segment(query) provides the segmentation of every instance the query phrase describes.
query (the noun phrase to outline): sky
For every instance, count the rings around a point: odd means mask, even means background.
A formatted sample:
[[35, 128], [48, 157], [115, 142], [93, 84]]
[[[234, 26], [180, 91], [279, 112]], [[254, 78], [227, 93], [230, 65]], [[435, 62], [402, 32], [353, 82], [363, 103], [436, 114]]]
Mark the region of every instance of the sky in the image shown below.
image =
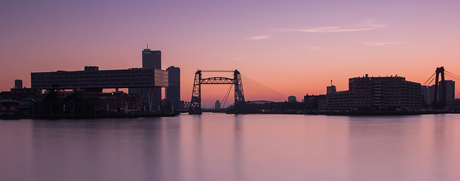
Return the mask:
[[[162, 51], [162, 69], [172, 66], [181, 67], [181, 99], [190, 101], [195, 70], [239, 70], [243, 76], [243, 86], [247, 100], [264, 100], [284, 101], [292, 94], [300, 101], [305, 94], [324, 94], [331, 81], [340, 90], [348, 90], [348, 78], [366, 75], [375, 76], [404, 76], [406, 80], [423, 83], [432, 75], [437, 67], [444, 66], [447, 71], [460, 75], [460, 0], [433, 0], [381, 1], [373, 0], [273, 1], [269, 0], [261, 1], [182, 1], [178, 0], [160, 1], [113, 1], [83, 0], [79, 1], [45, 0], [39, 1], [17, 0], [5, 0], [0, 3], [0, 91], [7, 91], [14, 86], [14, 79], [22, 79], [24, 87], [30, 87], [30, 73], [63, 70], [71, 71], [82, 70], [86, 65], [99, 66], [99, 70], [122, 69], [141, 67], [141, 51], [148, 45], [150, 49]], [[204, 107], [209, 107], [217, 100], [222, 100], [228, 89], [227, 85], [204, 85], [202, 94]]]

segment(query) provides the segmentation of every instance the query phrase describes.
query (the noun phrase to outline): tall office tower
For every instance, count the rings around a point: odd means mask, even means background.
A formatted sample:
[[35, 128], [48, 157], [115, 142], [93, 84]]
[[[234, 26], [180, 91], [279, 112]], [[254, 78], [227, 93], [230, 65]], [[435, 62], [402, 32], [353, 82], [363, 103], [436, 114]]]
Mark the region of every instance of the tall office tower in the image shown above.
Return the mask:
[[[136, 93], [142, 96], [144, 104], [148, 105], [149, 106], [149, 110], [156, 108], [159, 104], [161, 100], [162, 96], [161, 92], [161, 88], [152, 88], [154, 89], [146, 88], [130, 88], [129, 91], [130, 94]], [[151, 50], [147, 48], [142, 51], [142, 68], [145, 69], [161, 69], [161, 51], [159, 50]], [[150, 100], [152, 101], [152, 105], [150, 105]]]
[[166, 69], [168, 72], [168, 77], [169, 85], [166, 89], [165, 94], [166, 92], [166, 96], [165, 96], [168, 101], [172, 103], [176, 102], [181, 101], [180, 96], [180, 68], [178, 67], [171, 66]]
[[[156, 50], [144, 49], [142, 52], [142, 68], [147, 69], [161, 69], [161, 52], [160, 50]], [[152, 98], [153, 102], [154, 105], [158, 105], [160, 102], [162, 97], [162, 93], [161, 88], [153, 88], [153, 94], [152, 92], [153, 100]], [[143, 93], [144, 92], [143, 96], [144, 101], [148, 100], [148, 95], [147, 97], [148, 90], [144, 89]]]
[[142, 52], [142, 68], [147, 69], [161, 69], [161, 52], [160, 50], [156, 50], [144, 49]]

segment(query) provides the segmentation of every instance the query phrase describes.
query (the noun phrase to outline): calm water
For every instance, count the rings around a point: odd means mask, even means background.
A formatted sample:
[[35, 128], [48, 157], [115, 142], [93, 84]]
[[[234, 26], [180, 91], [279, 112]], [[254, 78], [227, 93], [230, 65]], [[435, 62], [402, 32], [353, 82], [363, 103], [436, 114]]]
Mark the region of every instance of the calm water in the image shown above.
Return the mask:
[[460, 180], [460, 115], [439, 115], [376, 117], [320, 116], [286, 115], [244, 115], [204, 114], [200, 116], [183, 115], [172, 118], [121, 119], [41, 121], [24, 120], [16, 121], [0, 121], [0, 181], [21, 180], [66, 181], [81, 180], [107, 181], [146, 180], [189, 180], [193, 181], [262, 180], [378, 180], [386, 181], [393, 180]]

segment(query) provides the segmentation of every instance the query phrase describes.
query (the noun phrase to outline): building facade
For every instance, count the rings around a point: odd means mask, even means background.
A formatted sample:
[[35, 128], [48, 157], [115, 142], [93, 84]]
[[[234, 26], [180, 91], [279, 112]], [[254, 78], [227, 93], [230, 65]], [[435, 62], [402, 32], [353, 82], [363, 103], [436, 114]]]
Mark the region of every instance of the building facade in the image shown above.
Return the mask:
[[[431, 85], [433, 86], [422, 86], [423, 103], [426, 105], [432, 105], [434, 100], [435, 85]], [[455, 81], [449, 80], [445, 80], [446, 92], [445, 90], [446, 96], [446, 101], [453, 100], [455, 99]], [[443, 97], [442, 92], [443, 92], [442, 89], [441, 82], [439, 82], [438, 85], [440, 85], [439, 88], [437, 95], [437, 100], [442, 100]]]
[[294, 96], [289, 96], [288, 98], [288, 102], [297, 102], [296, 97]]
[[420, 108], [422, 104], [421, 83], [406, 81], [404, 77], [393, 76], [389, 77], [368, 77], [367, 75], [362, 77], [349, 78], [349, 88], [350, 104], [353, 109], [362, 110], [394, 110], [399, 108], [408, 109]]
[[[149, 107], [155, 107], [160, 104], [162, 97], [162, 92], [161, 88], [154, 88], [150, 90], [148, 89], [150, 88], [131, 88], [130, 90], [129, 88], [129, 93], [133, 94], [137, 94], [141, 95], [145, 104], [148, 105], [150, 110], [153, 109]], [[142, 68], [145, 69], [161, 69], [161, 51], [159, 50], [151, 50], [147, 48], [142, 51]], [[151, 101], [152, 105], [149, 104]]]
[[177, 103], [181, 101], [180, 92], [180, 68], [178, 67], [171, 66], [166, 69], [166, 70], [168, 73], [169, 86], [167, 87], [165, 92], [166, 94], [165, 96], [167, 100], [171, 103]]
[[329, 110], [340, 110], [338, 111], [350, 110], [352, 109], [351, 104], [350, 94], [349, 91], [338, 91], [340, 92], [327, 93], [326, 95], [327, 105], [326, 109]]
[[215, 108], [216, 109], [220, 109], [221, 108], [221, 104], [219, 100], [216, 100], [215, 105], [214, 109]]
[[156, 50], [144, 49], [142, 52], [142, 68], [149, 69], [161, 69], [161, 52], [160, 50]]
[[[144, 49], [142, 52], [142, 68], [145, 69], [161, 69], [161, 52], [160, 50], [156, 50]], [[154, 106], [155, 105], [159, 104], [162, 98], [162, 93], [161, 88], [153, 88], [153, 93], [151, 94], [153, 98], [152, 97]], [[144, 101], [148, 100], [148, 90], [144, 89], [142, 97], [144, 98]]]
[[308, 94], [304, 96], [304, 108], [307, 110], [322, 110], [327, 109], [326, 105], [327, 105], [326, 99], [326, 95], [308, 95]]
[[23, 88], [23, 86], [22, 88], [23, 84], [22, 80], [18, 79], [15, 80], [15, 84], [14, 88], [18, 89]]
[[327, 87], [326, 102], [327, 102], [326, 109], [330, 111], [383, 111], [388, 110], [388, 111], [401, 109], [410, 110], [420, 108], [422, 107], [422, 88], [420, 83], [406, 81], [404, 77], [393, 76], [389, 77], [370, 77], [368, 75], [361, 77], [349, 78], [349, 90], [337, 92], [333, 85]]

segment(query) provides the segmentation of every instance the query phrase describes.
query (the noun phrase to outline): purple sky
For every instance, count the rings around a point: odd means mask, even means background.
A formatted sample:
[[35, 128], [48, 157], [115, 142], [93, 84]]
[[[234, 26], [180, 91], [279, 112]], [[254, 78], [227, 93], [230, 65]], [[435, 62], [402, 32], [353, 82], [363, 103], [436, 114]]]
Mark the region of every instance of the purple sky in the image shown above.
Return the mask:
[[[339, 90], [347, 90], [348, 78], [368, 74], [372, 76], [388, 76], [397, 74], [411, 81], [423, 83], [434, 73], [436, 67], [443, 66], [450, 72], [460, 74], [460, 1], [304, 1], [126, 1], [2, 1], [0, 8], [0, 58], [1, 64], [0, 91], [9, 90], [14, 84], [14, 79], [23, 79], [25, 87], [30, 87], [30, 72], [65, 70], [82, 70], [85, 65], [95, 65], [103, 69], [122, 69], [141, 66], [141, 52], [148, 42], [150, 49], [161, 50], [163, 70], [172, 65], [180, 67], [182, 76], [182, 99], [190, 101], [194, 72], [198, 69], [237, 69], [244, 75], [286, 96], [272, 96], [265, 99], [286, 100], [288, 95], [295, 95], [299, 101], [306, 94], [322, 94], [332, 79]], [[203, 98], [208, 100], [208, 104], [222, 98], [228, 87], [217, 86], [203, 90]], [[264, 91], [244, 81], [245, 94], [256, 99], [261, 99], [259, 93]]]

